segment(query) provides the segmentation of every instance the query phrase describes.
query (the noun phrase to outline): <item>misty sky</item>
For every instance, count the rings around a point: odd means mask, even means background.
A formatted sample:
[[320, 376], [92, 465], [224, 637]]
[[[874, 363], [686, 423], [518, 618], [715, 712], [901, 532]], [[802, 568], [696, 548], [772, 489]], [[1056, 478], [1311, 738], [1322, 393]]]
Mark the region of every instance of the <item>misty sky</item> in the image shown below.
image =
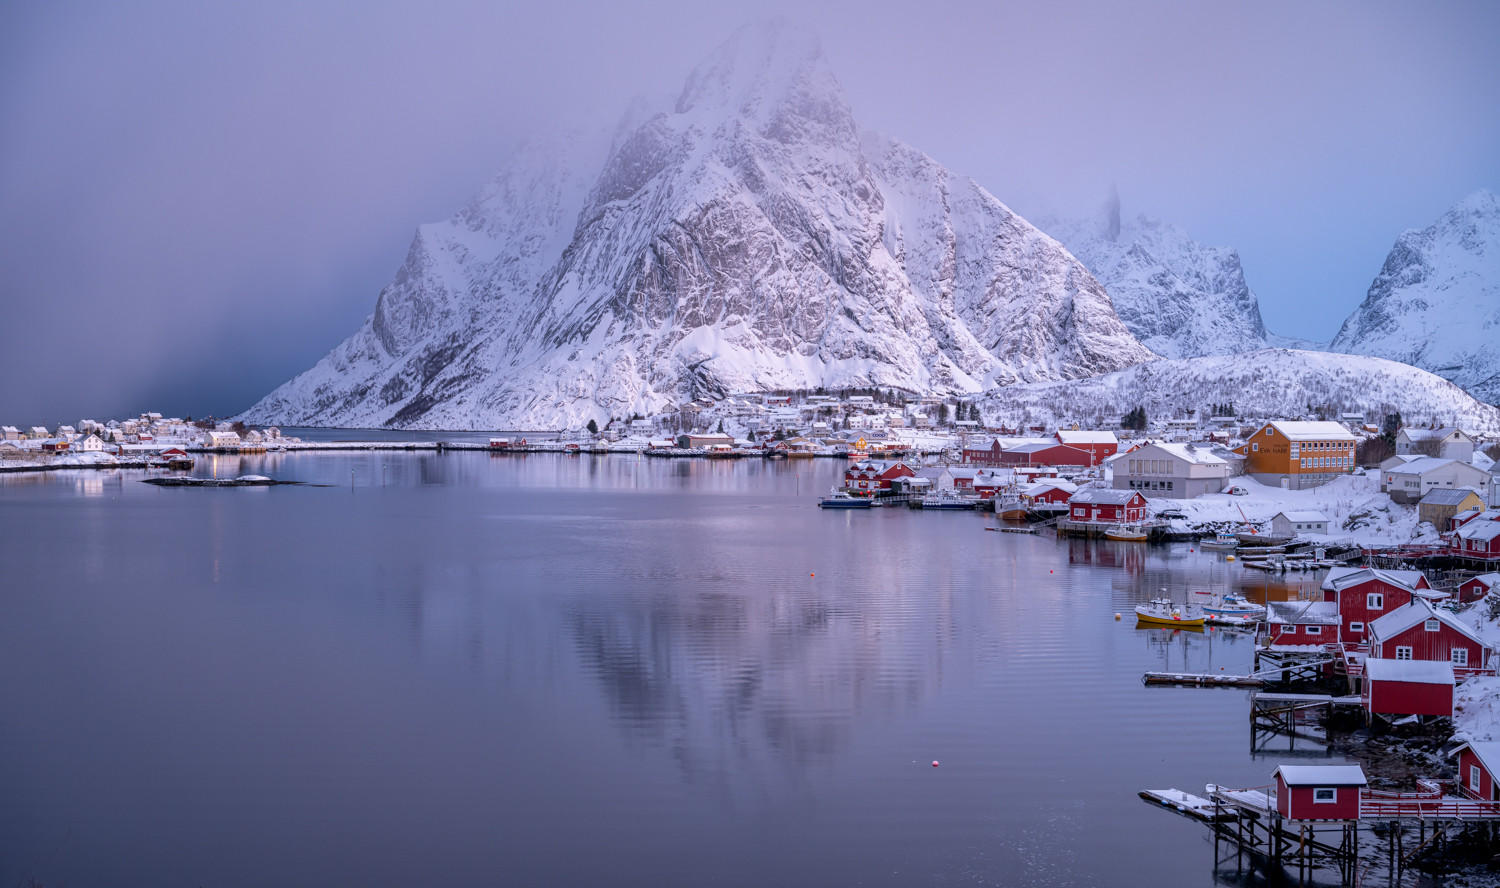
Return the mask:
[[1127, 215], [1143, 212], [1184, 225], [1199, 241], [1236, 247], [1273, 332], [1327, 341], [1361, 298], [1400, 230], [1427, 225], [1470, 190], [1500, 187], [1500, 3], [1068, 4], [798, 2], [421, 3], [135, 3], [9, 3], [0, 17], [0, 423], [69, 422], [154, 409], [177, 414], [234, 413], [311, 364], [360, 325], [403, 257], [416, 224], [450, 216], [502, 165], [516, 140], [539, 128], [611, 124], [636, 94], [665, 104], [694, 64], [746, 20], [780, 14], [818, 34], [861, 124], [907, 141], [978, 181], [1024, 215], [1092, 211], [1117, 182]]

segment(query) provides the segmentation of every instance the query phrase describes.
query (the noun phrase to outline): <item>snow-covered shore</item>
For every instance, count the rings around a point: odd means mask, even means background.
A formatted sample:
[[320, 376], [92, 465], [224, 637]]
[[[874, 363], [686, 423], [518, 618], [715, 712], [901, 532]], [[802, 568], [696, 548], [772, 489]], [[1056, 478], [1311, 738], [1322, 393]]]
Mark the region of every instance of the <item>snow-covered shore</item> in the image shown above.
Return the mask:
[[1388, 545], [1412, 542], [1429, 543], [1437, 541], [1436, 533], [1429, 524], [1418, 524], [1416, 507], [1397, 504], [1378, 488], [1379, 472], [1370, 471], [1364, 474], [1349, 475], [1312, 489], [1288, 490], [1261, 484], [1248, 476], [1231, 478], [1229, 484], [1248, 490], [1248, 495], [1211, 494], [1188, 500], [1158, 498], [1149, 501], [1153, 512], [1180, 511], [1194, 525], [1216, 522], [1267, 522], [1281, 511], [1317, 511], [1329, 520], [1329, 532], [1326, 536], [1309, 534], [1302, 535], [1313, 539], [1369, 545]]

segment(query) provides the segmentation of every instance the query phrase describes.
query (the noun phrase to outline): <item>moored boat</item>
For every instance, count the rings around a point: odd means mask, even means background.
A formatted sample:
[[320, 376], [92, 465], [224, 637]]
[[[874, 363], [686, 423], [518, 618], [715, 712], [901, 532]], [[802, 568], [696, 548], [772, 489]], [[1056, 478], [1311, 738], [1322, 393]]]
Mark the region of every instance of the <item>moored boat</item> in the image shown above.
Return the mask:
[[921, 501], [921, 509], [926, 510], [974, 510], [978, 505], [978, 500], [945, 490], [923, 497]]
[[1228, 592], [1202, 607], [1206, 615], [1231, 616], [1258, 615], [1264, 613], [1264, 606], [1254, 604], [1238, 593]]
[[1234, 550], [1241, 544], [1236, 533], [1220, 532], [1210, 539], [1204, 539], [1200, 541], [1200, 547], [1204, 549]]
[[1146, 541], [1149, 535], [1144, 529], [1137, 525], [1122, 525], [1107, 530], [1103, 533], [1106, 539], [1119, 541], [1142, 542]]
[[835, 489], [826, 497], [819, 501], [819, 507], [826, 509], [869, 509], [873, 505], [870, 498], [853, 496], [847, 491]]
[[1178, 627], [1202, 627], [1206, 621], [1203, 612], [1196, 611], [1165, 598], [1157, 598], [1144, 605], [1138, 605], [1134, 608], [1139, 622], [1155, 625], [1162, 625]]

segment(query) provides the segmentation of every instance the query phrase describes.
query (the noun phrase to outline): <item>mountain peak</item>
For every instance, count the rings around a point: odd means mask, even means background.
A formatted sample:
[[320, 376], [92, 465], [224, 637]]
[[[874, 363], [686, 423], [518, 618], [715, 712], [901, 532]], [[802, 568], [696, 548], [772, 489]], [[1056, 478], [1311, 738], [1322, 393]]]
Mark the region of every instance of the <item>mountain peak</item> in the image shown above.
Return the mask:
[[1408, 230], [1398, 237], [1365, 298], [1345, 322], [1329, 348], [1333, 350], [1391, 358], [1425, 368], [1464, 387], [1481, 400], [1500, 403], [1500, 358], [1493, 347], [1494, 330], [1500, 329], [1500, 201], [1493, 192], [1481, 188], [1456, 203], [1428, 228]]
[[818, 37], [780, 18], [744, 25], [699, 63], [689, 75], [675, 106], [677, 114], [741, 114], [763, 122], [800, 89], [810, 86], [819, 92], [834, 94], [842, 102], [841, 90], [825, 62]]

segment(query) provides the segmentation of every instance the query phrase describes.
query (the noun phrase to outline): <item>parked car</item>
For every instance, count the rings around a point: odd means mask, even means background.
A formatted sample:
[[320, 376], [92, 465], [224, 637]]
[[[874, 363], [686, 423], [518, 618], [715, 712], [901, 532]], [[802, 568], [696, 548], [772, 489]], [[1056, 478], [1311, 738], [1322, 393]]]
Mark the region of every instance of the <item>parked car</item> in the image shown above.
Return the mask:
[[1230, 495], [1239, 496], [1249, 495], [1249, 491], [1243, 487], [1238, 485], [1227, 487], [1223, 492]]

